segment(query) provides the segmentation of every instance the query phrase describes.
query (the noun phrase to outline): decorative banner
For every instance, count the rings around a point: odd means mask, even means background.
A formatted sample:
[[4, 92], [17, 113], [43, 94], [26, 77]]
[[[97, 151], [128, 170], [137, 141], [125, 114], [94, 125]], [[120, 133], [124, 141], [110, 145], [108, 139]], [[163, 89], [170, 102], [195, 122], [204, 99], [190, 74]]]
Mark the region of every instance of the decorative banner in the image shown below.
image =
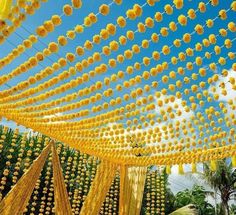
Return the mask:
[[147, 167], [130, 167], [128, 168], [124, 166], [121, 166], [120, 173], [120, 203], [119, 214], [122, 215], [139, 215], [140, 213], [142, 201], [145, 182], [146, 177]]
[[48, 155], [51, 148], [51, 143], [49, 143], [42, 152], [40, 156], [36, 159], [28, 170], [21, 178], [8, 194], [5, 197], [0, 203], [0, 215], [19, 214], [23, 214], [24, 210], [25, 209], [33, 191], [38, 178], [39, 178], [42, 169], [44, 165]]
[[59, 158], [56, 150], [55, 143], [53, 143], [52, 146], [52, 151], [53, 171], [53, 176], [54, 192], [55, 210], [56, 214], [61, 215], [72, 215], [71, 205], [70, 204], [69, 200], [68, 195], [65, 184], [62, 171], [60, 164]]
[[95, 215], [99, 214], [99, 211], [106, 196], [107, 192], [108, 192], [112, 182], [114, 179], [117, 168], [117, 166], [111, 163], [106, 161], [102, 161], [100, 165], [98, 167], [96, 175], [91, 185], [90, 190], [81, 210], [81, 215]]
[[10, 12], [13, 0], [0, 0], [0, 19], [6, 19], [8, 16]]

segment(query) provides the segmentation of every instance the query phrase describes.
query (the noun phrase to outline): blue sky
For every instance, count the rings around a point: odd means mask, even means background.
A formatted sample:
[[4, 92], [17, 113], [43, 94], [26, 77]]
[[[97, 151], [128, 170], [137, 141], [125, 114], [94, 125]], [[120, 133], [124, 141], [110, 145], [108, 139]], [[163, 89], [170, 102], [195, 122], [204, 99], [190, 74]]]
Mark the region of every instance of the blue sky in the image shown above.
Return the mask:
[[[175, 39], [181, 39], [184, 33], [192, 33], [196, 24], [204, 25], [207, 19], [212, 19], [218, 16], [219, 10], [223, 9], [228, 10], [232, 1], [220, 1], [219, 5], [215, 7], [208, 4], [206, 13], [197, 12], [197, 18], [193, 20], [188, 19], [187, 27], [178, 25], [178, 30], [174, 32], [169, 31], [169, 37], [161, 37], [158, 43], [150, 43], [149, 49], [142, 49], [141, 53], [137, 55], [130, 60], [125, 60], [123, 64], [119, 64], [116, 68], [109, 69], [106, 74], [97, 76], [89, 82], [66, 92], [49, 98], [45, 101], [50, 101], [66, 95], [75, 92], [100, 80], [102, 81], [104, 77], [120, 70], [124, 71], [128, 65], [132, 65], [136, 62], [142, 62], [142, 58], [145, 56], [151, 57], [152, 52], [156, 50], [160, 52], [163, 45], [167, 45], [171, 46]], [[133, 1], [126, 1], [120, 6], [113, 4], [110, 9], [110, 13], [107, 17], [99, 15], [97, 23], [91, 27], [85, 29], [83, 34], [77, 35], [76, 39], [70, 41], [66, 47], [61, 47], [59, 53], [51, 55], [49, 58], [40, 63], [40, 65], [10, 80], [7, 84], [13, 86], [21, 81], [25, 80], [30, 76], [35, 74], [47, 66], [51, 66], [52, 62], [56, 61], [61, 57], [65, 57], [66, 52], [73, 52], [78, 45], [83, 45], [87, 39], [92, 40], [93, 35], [99, 33], [102, 28], [105, 28], [108, 23], [116, 23], [117, 17], [121, 15], [125, 16], [125, 11], [133, 6], [137, 2]], [[82, 24], [85, 16], [92, 12], [97, 13], [99, 6], [103, 3], [109, 4], [111, 1], [89, 1], [89, 3], [84, 3], [81, 9], [74, 11], [73, 15], [69, 17], [65, 16], [62, 17], [63, 21], [62, 25], [56, 28], [54, 32], [49, 34], [47, 38], [40, 38], [40, 41], [10, 64], [2, 69], [1, 73], [6, 74], [26, 60], [29, 56], [33, 56], [39, 50], [43, 50], [49, 42], [56, 41], [59, 35], [65, 35], [66, 31], [71, 29], [78, 24]], [[36, 28], [46, 20], [50, 19], [53, 14], [62, 14], [62, 8], [64, 4], [70, 3], [70, 1], [48, 1], [47, 3], [43, 3], [35, 15], [29, 16], [20, 28], [8, 38], [7, 42], [0, 47], [0, 57], [4, 56], [11, 51], [14, 45], [18, 45], [22, 42], [22, 38], [28, 37], [30, 33], [34, 33]], [[148, 70], [157, 64], [165, 61], [169, 62], [172, 56], [178, 57], [178, 53], [184, 51], [189, 47], [193, 48], [197, 42], [201, 42], [203, 38], [207, 38], [211, 34], [218, 34], [219, 28], [227, 28], [227, 23], [234, 20], [235, 12], [229, 11], [227, 20], [216, 19], [213, 29], [206, 28], [203, 35], [193, 34], [191, 43], [187, 44], [182, 43], [180, 48], [172, 47], [170, 56], [161, 56], [161, 60], [157, 62], [152, 60], [148, 67], [143, 66], [140, 71], [136, 71], [131, 75], [126, 75], [124, 79], [129, 79], [136, 76], [137, 74], [142, 75], [143, 70]], [[174, 13], [171, 16], [164, 14], [164, 19], [161, 23], [156, 23], [153, 29], [147, 29], [146, 34], [136, 33], [134, 41], [129, 41], [126, 46], [121, 46], [117, 52], [113, 52], [109, 57], [102, 56], [102, 62], [107, 63], [110, 58], [115, 57], [119, 54], [124, 52], [127, 48], [131, 48], [133, 44], [141, 44], [142, 39], [149, 39], [153, 32], [159, 33], [162, 26], [167, 28], [170, 21], [177, 22], [178, 15], [182, 14], [186, 15], [189, 8], [197, 9], [199, 1], [185, 1], [184, 7], [180, 10], [174, 9]], [[92, 51], [85, 50], [85, 55], [81, 57], [77, 57], [76, 61], [80, 61], [87, 58], [96, 51], [100, 52], [104, 45], [108, 45], [111, 40], [118, 40], [120, 35], [124, 35], [128, 29], [135, 31], [139, 22], [143, 22], [147, 16], [153, 17], [157, 11], [164, 12], [164, 6], [168, 3], [172, 5], [172, 1], [160, 1], [153, 7], [146, 5], [143, 9], [143, 15], [134, 21], [128, 20], [125, 29], [117, 28], [117, 34], [110, 37], [107, 41], [102, 41], [100, 45], [95, 45]], [[187, 61], [180, 62], [176, 65], [170, 65], [168, 70], [161, 75], [166, 75], [172, 70], [176, 71], [178, 66], [185, 67], [186, 62], [194, 62], [196, 56], [203, 56], [206, 51], [210, 52], [214, 50], [214, 46], [212, 44], [209, 48], [203, 47], [203, 52], [195, 52], [194, 57], [187, 57]], [[220, 56], [227, 57], [227, 51], [235, 51], [235, 42], [230, 50], [222, 49], [221, 55], [212, 57], [210, 60], [204, 59], [203, 64], [206, 68], [212, 62], [217, 61]], [[142, 81], [141, 87], [146, 84], [150, 85], [152, 81], [160, 81], [160, 76], [150, 78], [148, 81]], [[186, 76], [191, 77], [192, 72], [196, 73], [200, 67], [194, 66], [193, 71], [186, 71]], [[214, 102], [210, 104], [206, 103], [204, 107], [198, 110], [204, 114], [204, 109], [212, 105], [216, 106], [218, 104]], [[222, 69], [229, 69], [233, 61], [229, 61], [224, 67], [218, 67], [218, 72]], [[207, 76], [197, 81], [207, 81], [208, 77], [212, 76], [213, 71], [207, 71]], [[82, 72], [88, 72], [100, 64], [100, 62], [88, 67]], [[224, 38], [219, 36], [217, 39], [217, 45], [221, 46], [224, 42]], [[229, 32], [226, 38], [235, 39], [235, 33]], [[73, 63], [55, 73], [58, 74], [74, 64]], [[32, 86], [36, 86], [44, 81], [49, 80], [52, 76], [49, 77], [38, 83]], [[165, 85], [161, 83], [156, 90], [161, 90]], [[2, 85], [0, 90], [8, 89], [6, 85]], [[183, 99], [188, 100], [191, 94], [187, 96], [183, 95]], [[190, 83], [183, 88], [190, 88], [193, 81]], [[117, 83], [113, 83], [110, 87], [114, 89]], [[79, 73], [68, 80], [82, 75]], [[115, 91], [113, 98], [120, 94]], [[146, 2], [143, 0], [138, 2], [141, 5]], [[177, 79], [183, 80], [183, 77], [178, 75]], [[106, 97], [100, 102], [109, 101]], [[132, 89], [124, 91], [127, 94]], [[76, 109], [72, 111], [80, 111]], [[55, 85], [58, 86], [64, 83]], [[156, 92], [150, 91], [154, 94]], [[174, 83], [172, 80], [170, 83]]]
[[[124, 71], [128, 65], [132, 65], [136, 62], [142, 62], [142, 58], [145, 56], [151, 57], [151, 53], [155, 50], [160, 52], [163, 45], [167, 45], [171, 46], [175, 39], [181, 39], [183, 34], [193, 32], [196, 24], [204, 25], [207, 19], [213, 19], [218, 15], [218, 11], [222, 9], [228, 10], [232, 1], [220, 1], [219, 5], [215, 7], [208, 5], [206, 14], [197, 12], [197, 18], [193, 20], [188, 19], [187, 27], [178, 25], [178, 30], [174, 32], [169, 31], [169, 37], [160, 37], [159, 43], [150, 43], [149, 49], [142, 49], [141, 53], [137, 55], [130, 60], [125, 60], [123, 64], [119, 64], [116, 68], [109, 69], [105, 75], [97, 76], [88, 83], [82, 85], [65, 93], [51, 97], [45, 101], [50, 101], [68, 94], [73, 93], [99, 80], [103, 80], [104, 77], [120, 70]], [[77, 35], [76, 39], [70, 41], [66, 47], [61, 47], [59, 53], [51, 55], [49, 58], [40, 63], [40, 65], [10, 80], [7, 84], [13, 86], [21, 81], [25, 80], [30, 76], [35, 74], [47, 66], [51, 66], [52, 62], [56, 61], [61, 57], [65, 57], [66, 52], [74, 52], [78, 45], [83, 45], [87, 39], [92, 40], [93, 35], [99, 33], [102, 28], [105, 28], [108, 23], [116, 23], [117, 17], [121, 15], [125, 16], [125, 11], [133, 6], [136, 2], [134, 1], [124, 1], [121, 7], [113, 4], [110, 9], [110, 13], [107, 17], [99, 15], [97, 23], [91, 27], [85, 29], [83, 34]], [[89, 3], [84, 3], [81, 9], [74, 11], [73, 15], [69, 17], [65, 16], [62, 17], [63, 21], [62, 25], [56, 28], [54, 32], [49, 34], [46, 38], [40, 38], [40, 41], [15, 60], [9, 65], [2, 69], [1, 73], [6, 74], [26, 60], [29, 56], [33, 56], [39, 50], [43, 50], [49, 42], [56, 41], [59, 35], [65, 35], [66, 31], [71, 29], [78, 24], [82, 24], [85, 16], [92, 12], [97, 13], [99, 6], [103, 3], [109, 4], [111, 1], [89, 1]], [[42, 3], [41, 7], [34, 16], [29, 16], [22, 26], [17, 31], [11, 35], [6, 43], [0, 47], [0, 57], [4, 56], [11, 51], [14, 45], [18, 45], [22, 42], [22, 38], [28, 37], [30, 33], [34, 33], [37, 26], [41, 25], [44, 21], [49, 19], [53, 14], [62, 14], [62, 8], [64, 4], [69, 4], [70, 1], [49, 1], [46, 3]], [[211, 34], [218, 34], [219, 28], [227, 28], [228, 22], [233, 21], [234, 13], [236, 12], [229, 11], [227, 20], [216, 19], [213, 29], [207, 27], [203, 35], [193, 34], [191, 43], [187, 44], [182, 43], [180, 48], [172, 47], [170, 56], [161, 56], [161, 60], [157, 62], [152, 60], [148, 67], [143, 66], [140, 71], [136, 71], [131, 75], [126, 75], [124, 79], [130, 79], [138, 74], [141, 75], [144, 70], [148, 70], [155, 65], [164, 61], [169, 62], [172, 56], [178, 57], [178, 53], [184, 51], [189, 47], [193, 48], [197, 42], [201, 42], [203, 38], [207, 38]], [[166, 14], [163, 15], [164, 20], [160, 23], [156, 23], [153, 29], [147, 29], [145, 34], [139, 33], [135, 34], [135, 40], [128, 42], [126, 46], [121, 46], [117, 52], [113, 52], [109, 57], [102, 56], [102, 62], [107, 63], [110, 58], [115, 57], [119, 54], [124, 52], [127, 48], [131, 48], [133, 44], [141, 44], [142, 39], [149, 39], [153, 32], [159, 33], [162, 26], [167, 28], [170, 21], [177, 22], [178, 15], [182, 14], [186, 15], [189, 8], [197, 9], [199, 1], [185, 1], [184, 7], [180, 10], [174, 9], [174, 12], [171, 16]], [[110, 37], [107, 41], [102, 41], [100, 45], [95, 45], [92, 51], [85, 50], [85, 55], [81, 57], [77, 57], [76, 61], [80, 61], [87, 58], [96, 51], [100, 52], [104, 45], [108, 45], [111, 40], [118, 40], [120, 35], [125, 35], [127, 30], [131, 30], [136, 31], [138, 22], [143, 22], [147, 16], [153, 17], [157, 11], [164, 12], [164, 6], [168, 3], [172, 5], [172, 1], [160, 1], [153, 7], [146, 5], [143, 9], [143, 16], [139, 17], [135, 21], [128, 20], [125, 28], [117, 28], [117, 34]], [[186, 61], [180, 62], [176, 65], [170, 65], [168, 70], [161, 75], [167, 74], [172, 70], [176, 71], [178, 66], [185, 67], [187, 61], [194, 62], [196, 56], [204, 56], [205, 51], [209, 52], [213, 51], [214, 45], [207, 48], [204, 47], [202, 52], [198, 52], [192, 57], [187, 57]], [[227, 56], [228, 49], [223, 48], [220, 56], [217, 56], [209, 60], [205, 59], [202, 64], [207, 67], [209, 63], [216, 61], [221, 56]], [[159, 81], [159, 75], [146, 81], [143, 81], [141, 85], [149, 84], [153, 81]], [[187, 71], [185, 75], [190, 77], [192, 72], [197, 72], [200, 67], [194, 66], [193, 71]], [[88, 67], [82, 72], [88, 72], [100, 64], [100, 62]], [[217, 45], [221, 46], [224, 42], [225, 38], [217, 37]], [[200, 80], [205, 82], [208, 77], [212, 76], [212, 71], [208, 71], [207, 76]], [[235, 38], [235, 33], [229, 32], [227, 38], [231, 39]], [[55, 73], [58, 74], [74, 64], [73, 63]], [[231, 61], [223, 67], [229, 69], [233, 61]], [[157, 90], [161, 90], [165, 85], [161, 83]], [[235, 51], [235, 42], [234, 44], [230, 51]], [[3, 85], [0, 90], [7, 89], [7, 86]], [[82, 75], [78, 73], [73, 77], [68, 80]], [[52, 76], [49, 77], [38, 83], [41, 83], [46, 80], [49, 80]], [[113, 90], [117, 83], [110, 85]], [[138, 2], [141, 5], [145, 3], [145, 0]], [[186, 88], [190, 87], [192, 83], [183, 87]], [[105, 98], [100, 103], [110, 100]], [[177, 79], [184, 79], [181, 76], [177, 76]], [[188, 99], [189, 96], [183, 96], [183, 99]], [[117, 92], [113, 95], [114, 99], [118, 94]], [[211, 104], [206, 104], [203, 110]], [[125, 90], [126, 93], [131, 91]], [[219, 67], [219, 71], [223, 68]], [[55, 85], [58, 86], [63, 83]]]
[[[142, 49], [140, 54], [136, 55], [130, 60], [125, 60], [123, 64], [117, 64], [117, 68], [110, 68], [105, 75], [100, 75], [93, 78], [90, 82], [68, 91], [65, 93], [53, 96], [45, 101], [49, 101], [76, 92], [84, 87], [89, 86], [99, 80], [103, 80], [105, 76], [108, 76], [120, 70], [124, 71], [128, 65], [132, 65], [136, 62], [142, 62], [142, 58], [145, 56], [151, 57], [152, 52], [156, 50], [160, 52], [163, 45], [172, 45], [175, 39], [181, 39], [184, 33], [192, 33], [196, 24], [205, 25], [206, 19], [212, 19], [218, 16], [219, 10], [223, 9], [228, 10], [232, 1], [220, 1], [219, 5], [215, 7], [208, 4], [206, 13], [197, 12], [197, 18], [193, 20], [188, 19], [187, 27], [178, 25], [178, 30], [174, 32], [169, 31], [169, 37], [160, 37], [159, 43], [150, 43], [149, 49]], [[110, 14], [107, 16], [98, 15], [98, 22], [91, 27], [85, 29], [83, 34], [77, 35], [76, 39], [70, 41], [66, 47], [61, 47], [59, 53], [51, 55], [48, 59], [46, 59], [37, 66], [29, 71], [14, 78], [6, 84], [13, 86], [22, 81], [35, 74], [61, 57], [65, 57], [67, 52], [74, 52], [78, 45], [82, 46], [87, 39], [92, 40], [93, 35], [99, 33], [102, 28], [105, 28], [108, 23], [116, 23], [117, 17], [121, 15], [125, 16], [125, 11], [133, 6], [136, 2], [134, 1], [124, 1], [122, 5], [118, 6], [114, 4], [110, 7]], [[78, 24], [82, 24], [85, 16], [92, 12], [97, 14], [99, 6], [103, 3], [109, 4], [111, 1], [89, 1], [89, 3], [84, 3], [81, 9], [75, 10], [71, 17], [62, 16], [63, 21], [62, 25], [56, 28], [54, 32], [49, 34], [46, 38], [40, 38], [39, 42], [7, 66], [2, 69], [1, 73], [6, 74], [33, 55], [39, 50], [46, 48], [49, 42], [56, 41], [59, 35], [65, 35], [67, 31], [73, 28]], [[4, 56], [11, 51], [14, 45], [18, 45], [22, 42], [23, 38], [27, 38], [30, 34], [35, 32], [36, 26], [38, 26], [55, 14], [62, 14], [62, 8], [64, 4], [69, 4], [71, 1], [49, 1], [46, 3], [42, 3], [41, 7], [34, 16], [29, 16], [20, 28], [8, 38], [7, 42], [0, 47], [0, 58]], [[199, 1], [185, 1], [184, 7], [180, 10], [175, 9], [172, 15], [163, 14], [163, 22], [155, 23], [155, 28], [149, 29], [144, 33], [135, 33], [135, 40], [128, 42], [126, 46], [121, 46], [117, 52], [113, 52], [109, 57], [102, 56], [102, 62], [107, 63], [109, 59], [123, 53], [127, 48], [131, 48], [133, 44], [141, 44], [143, 39], [149, 39], [153, 32], [159, 33], [162, 27], [168, 27], [170, 21], [177, 22], [177, 19], [180, 14], [186, 15], [190, 8], [197, 10]], [[193, 48], [197, 42], [202, 42], [202, 38], [207, 38], [211, 34], [218, 34], [219, 28], [227, 28], [227, 23], [234, 20], [235, 12], [229, 11], [227, 20], [216, 19], [213, 28], [206, 28], [203, 35], [193, 34], [191, 43], [187, 44], [182, 43], [180, 48], [171, 48], [171, 54], [167, 56], [161, 55], [161, 59], [159, 62], [152, 60], [148, 68], [143, 66], [140, 71], [136, 71], [131, 75], [126, 75], [124, 79], [129, 79], [137, 75], [141, 75], [144, 70], [148, 70], [157, 64], [165, 61], [169, 62], [172, 56], [178, 57], [178, 52], [183, 52], [189, 47]], [[164, 12], [164, 6], [168, 3], [172, 5], [172, 1], [160, 1], [153, 7], [146, 5], [143, 9], [143, 16], [139, 17], [135, 21], [128, 20], [125, 28], [117, 28], [117, 34], [102, 42], [98, 45], [94, 45], [94, 48], [90, 51], [86, 50], [84, 56], [75, 58], [77, 62], [87, 58], [96, 51], [100, 52], [104, 45], [108, 45], [110, 41], [114, 40], [118, 41], [120, 35], [125, 35], [127, 30], [131, 30], [136, 31], [138, 22], [143, 22], [147, 16], [153, 17], [157, 11]], [[203, 47], [203, 52], [195, 52], [194, 57], [187, 57], [186, 61], [177, 63], [177, 65], [169, 65], [169, 69], [161, 75], [165, 75], [172, 71], [176, 71], [178, 66], [185, 67], [186, 62], [194, 62], [196, 56], [203, 56], [206, 51], [210, 52], [214, 50], [214, 44], [209, 47]], [[223, 48], [221, 54], [208, 60], [204, 59], [203, 64], [206, 68], [212, 62], [217, 61], [220, 56], [227, 57], [227, 51], [235, 51], [235, 42], [230, 50]], [[146, 84], [150, 85], [152, 81], [160, 81], [160, 76], [150, 78], [148, 81], [142, 81], [141, 88]], [[193, 72], [197, 73], [200, 67], [194, 66], [193, 71], [186, 71], [186, 76], [190, 77]], [[213, 72], [208, 70], [206, 77], [202, 78], [197, 81], [207, 81], [207, 78], [213, 75]], [[229, 61], [224, 67], [218, 67], [218, 72], [222, 69], [229, 69], [233, 61]], [[206, 103], [204, 107], [198, 110], [203, 113], [204, 109], [212, 105], [216, 106], [218, 104], [214, 102], [210, 104]], [[88, 67], [82, 72], [88, 72], [100, 64], [100, 62]], [[221, 46], [225, 40], [220, 35], [217, 39], [217, 45]], [[229, 32], [226, 38], [235, 39], [235, 33]], [[75, 64], [73, 63], [55, 73], [56, 75]], [[42, 81], [32, 86], [36, 86], [42, 82], [51, 79], [52, 75]], [[195, 82], [191, 81], [190, 83], [182, 88], [189, 88]], [[160, 83], [157, 90], [161, 90], [165, 85]], [[2, 85], [0, 90], [8, 89], [6, 85]], [[187, 96], [183, 95], [183, 99], [188, 100], [191, 94]], [[78, 73], [73, 77], [67, 81], [82, 75]], [[112, 83], [110, 87], [114, 89], [117, 83]], [[120, 94], [115, 91], [113, 98]], [[104, 98], [99, 104], [110, 99]], [[146, 2], [143, 0], [138, 2], [141, 5]], [[183, 80], [183, 77], [178, 75], [177, 79]], [[123, 91], [127, 94], [132, 89]], [[66, 82], [60, 82], [57, 86]], [[152, 89], [151, 93], [156, 93]], [[80, 110], [76, 109], [71, 112]], [[175, 83], [171, 80], [170, 83]]]

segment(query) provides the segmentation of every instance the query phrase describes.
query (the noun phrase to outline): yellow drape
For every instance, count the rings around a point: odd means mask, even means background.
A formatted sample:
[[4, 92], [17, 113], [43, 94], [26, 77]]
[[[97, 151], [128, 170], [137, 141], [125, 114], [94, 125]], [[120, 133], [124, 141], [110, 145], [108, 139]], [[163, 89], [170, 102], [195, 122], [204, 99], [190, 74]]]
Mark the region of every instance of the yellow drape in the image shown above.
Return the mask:
[[143, 196], [145, 181], [146, 177], [147, 167], [126, 167], [122, 166], [120, 170], [120, 197], [119, 214], [122, 215], [139, 215], [140, 213], [142, 200]]
[[62, 171], [60, 164], [59, 158], [56, 149], [55, 144], [52, 144], [52, 151], [53, 171], [53, 177], [54, 191], [55, 211], [57, 215], [72, 215], [71, 205], [70, 204], [69, 200], [68, 195], [65, 184]]
[[42, 169], [44, 165], [51, 147], [51, 144], [48, 144], [37, 159], [35, 160], [31, 166], [24, 174], [17, 183], [5, 197], [0, 203], [0, 214], [3, 215], [21, 215], [26, 207], [29, 200], [33, 191], [38, 178], [39, 178]]
[[113, 180], [114, 180], [115, 175], [117, 168], [117, 166], [111, 163], [106, 161], [102, 161], [100, 165], [98, 167], [96, 175], [91, 185], [90, 190], [87, 197], [86, 198], [82, 208], [81, 211], [80, 215], [95, 215], [99, 214], [100, 209]]
[[0, 0], [0, 19], [6, 19], [8, 16], [11, 10], [11, 8], [13, 0]]

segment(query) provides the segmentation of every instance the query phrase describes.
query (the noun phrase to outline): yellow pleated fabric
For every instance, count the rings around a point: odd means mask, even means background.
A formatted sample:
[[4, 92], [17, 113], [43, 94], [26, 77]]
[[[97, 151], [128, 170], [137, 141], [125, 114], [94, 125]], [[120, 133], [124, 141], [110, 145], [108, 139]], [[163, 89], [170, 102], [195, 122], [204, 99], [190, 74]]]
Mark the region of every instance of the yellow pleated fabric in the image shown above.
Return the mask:
[[59, 158], [56, 149], [54, 142], [52, 145], [52, 151], [53, 171], [53, 177], [54, 191], [55, 211], [57, 215], [72, 215], [71, 205], [70, 204], [69, 200], [68, 195], [65, 184], [62, 171], [60, 164]]
[[13, 0], [0, 0], [0, 19], [6, 19], [8, 16], [11, 10], [11, 8]]
[[112, 182], [114, 179], [117, 168], [117, 165], [115, 165], [111, 163], [106, 161], [102, 161], [98, 167], [96, 175], [92, 183], [87, 197], [86, 198], [82, 208], [81, 211], [80, 215], [98, 215], [103, 202], [110, 187]]
[[17, 183], [5, 197], [0, 203], [0, 214], [3, 215], [19, 215], [23, 214], [24, 210], [25, 209], [33, 191], [36, 183], [39, 177], [51, 148], [51, 144], [48, 144], [37, 159], [35, 160], [31, 166], [24, 174]]
[[139, 215], [140, 213], [142, 200], [143, 196], [145, 181], [146, 177], [147, 167], [131, 167], [127, 168], [123, 166], [120, 170], [121, 177], [120, 184], [120, 203], [119, 214], [122, 215]]

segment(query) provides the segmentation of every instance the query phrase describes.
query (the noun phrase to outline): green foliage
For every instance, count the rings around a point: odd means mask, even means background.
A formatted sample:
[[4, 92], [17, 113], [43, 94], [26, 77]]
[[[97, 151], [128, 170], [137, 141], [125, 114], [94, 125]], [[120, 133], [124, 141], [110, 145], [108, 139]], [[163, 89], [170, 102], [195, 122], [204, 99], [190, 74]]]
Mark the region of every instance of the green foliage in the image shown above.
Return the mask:
[[221, 207], [219, 215], [228, 215], [230, 211], [229, 205], [228, 203], [229, 201], [236, 193], [235, 185], [236, 181], [236, 171], [233, 167], [232, 169], [232, 164], [227, 162], [226, 160], [220, 160], [218, 161], [217, 162], [217, 170], [215, 171], [211, 171], [210, 167], [211, 166], [207, 163], [204, 164], [204, 171], [202, 175], [202, 179], [208, 183], [214, 190], [220, 194], [221, 202], [220, 207]]
[[204, 214], [210, 215], [214, 215], [214, 210], [213, 206], [206, 201], [206, 198], [209, 193], [209, 192], [205, 190], [202, 186], [194, 185], [192, 189], [191, 190], [187, 189], [184, 190], [177, 193], [175, 197], [175, 208], [180, 208], [190, 204], [196, 205], [200, 215], [206, 215]]
[[235, 206], [234, 204], [230, 206], [230, 215], [235, 215], [236, 213], [236, 204]]

